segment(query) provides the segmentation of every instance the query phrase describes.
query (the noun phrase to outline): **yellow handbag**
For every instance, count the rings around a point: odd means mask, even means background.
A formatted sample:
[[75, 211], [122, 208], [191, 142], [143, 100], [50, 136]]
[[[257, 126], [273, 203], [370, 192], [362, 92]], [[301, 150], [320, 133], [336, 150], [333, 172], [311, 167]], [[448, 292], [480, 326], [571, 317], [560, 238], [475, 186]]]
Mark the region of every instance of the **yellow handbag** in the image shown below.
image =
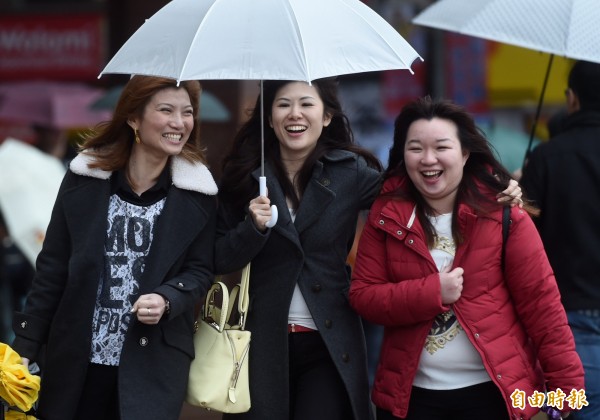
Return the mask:
[[[197, 330], [194, 335], [195, 357], [191, 364], [190, 368], [186, 400], [189, 404], [225, 413], [243, 413], [251, 408], [248, 371], [248, 363], [251, 335], [251, 331], [244, 330], [249, 302], [248, 289], [249, 285], [250, 263], [242, 270], [241, 281], [229, 291], [225, 283], [218, 281], [214, 283], [207, 294], [204, 306], [197, 320]], [[233, 310], [237, 299], [237, 315]], [[221, 307], [217, 306], [221, 299]]]

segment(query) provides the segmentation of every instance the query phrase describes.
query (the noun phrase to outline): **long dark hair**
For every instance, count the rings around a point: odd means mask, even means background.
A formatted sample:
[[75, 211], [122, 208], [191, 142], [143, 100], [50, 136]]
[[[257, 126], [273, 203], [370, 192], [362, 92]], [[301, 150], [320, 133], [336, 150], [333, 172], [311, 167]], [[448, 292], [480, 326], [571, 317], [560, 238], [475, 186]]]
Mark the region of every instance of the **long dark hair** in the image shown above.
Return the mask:
[[[438, 118], [453, 122], [457, 126], [459, 140], [464, 153], [470, 153], [463, 170], [463, 176], [459, 186], [452, 221], [452, 229], [455, 242], [460, 243], [463, 239], [458, 227], [456, 209], [461, 202], [473, 208], [476, 213], [486, 215], [502, 206], [496, 199], [496, 195], [508, 187], [511, 175], [496, 158], [482, 130], [477, 127], [473, 118], [463, 107], [448, 100], [434, 100], [428, 96], [416, 100], [406, 105], [395, 120], [393, 145], [390, 150], [388, 167], [384, 174], [384, 179], [397, 176], [405, 179], [406, 184], [401, 188], [391, 193], [390, 196], [415, 202], [417, 206], [417, 215], [425, 231], [428, 245], [432, 246], [435, 236], [435, 231], [427, 216], [434, 215], [434, 211], [419, 193], [407, 173], [404, 158], [404, 151], [409, 128], [413, 122], [423, 119], [428, 120]], [[535, 214], [535, 208], [525, 205], [525, 209]]]
[[206, 162], [204, 151], [200, 146], [200, 137], [198, 119], [201, 88], [199, 81], [182, 81], [178, 87], [175, 79], [149, 76], [140, 76], [136, 75], [129, 80], [122, 91], [111, 120], [97, 125], [95, 129], [84, 137], [84, 141], [80, 148], [96, 158], [90, 167], [111, 171], [122, 169], [126, 164], [130, 156], [133, 143], [135, 139], [134, 130], [128, 125], [127, 121], [134, 118], [142, 118], [145, 107], [156, 93], [167, 88], [181, 88], [187, 91], [193, 108], [194, 126], [187, 141], [182, 150], [181, 156], [190, 161]]
[[[240, 129], [234, 139], [231, 150], [224, 160], [220, 189], [220, 198], [234, 206], [234, 208], [241, 211], [258, 192], [258, 184], [250, 173], [260, 167], [260, 134], [261, 130], [260, 111], [261, 103], [259, 95], [249, 120]], [[333, 78], [317, 79], [312, 82], [324, 104], [324, 112], [332, 117], [330, 124], [324, 128], [315, 148], [307, 158], [297, 176], [296, 185], [301, 197], [309, 183], [315, 163], [331, 150], [341, 149], [351, 151], [363, 157], [371, 167], [381, 170], [381, 164], [373, 154], [355, 144], [353, 135], [348, 119], [344, 113], [337, 95], [337, 81]], [[300, 199], [294, 187], [286, 175], [279, 154], [279, 144], [274, 131], [269, 125], [272, 107], [276, 95], [280, 88], [293, 81], [265, 81], [263, 84], [265, 161], [272, 166], [285, 195], [291, 200], [293, 205], [297, 208]]]

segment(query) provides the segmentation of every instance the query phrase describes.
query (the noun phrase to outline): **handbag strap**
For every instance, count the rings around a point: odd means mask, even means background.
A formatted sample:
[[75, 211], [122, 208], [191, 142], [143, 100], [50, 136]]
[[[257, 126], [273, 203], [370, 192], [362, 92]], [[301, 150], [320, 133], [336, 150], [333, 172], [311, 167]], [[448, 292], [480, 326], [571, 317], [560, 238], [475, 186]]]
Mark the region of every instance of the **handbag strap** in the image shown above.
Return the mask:
[[[249, 304], [249, 292], [250, 262], [242, 270], [240, 283], [236, 284], [230, 291], [225, 283], [220, 281], [215, 281], [206, 296], [203, 315], [203, 319], [210, 325], [219, 331], [223, 331], [226, 329], [237, 329], [244, 330], [246, 321]], [[238, 303], [238, 311], [239, 317], [236, 325], [230, 325], [233, 309], [233, 304], [237, 297]], [[221, 292], [222, 300], [220, 307], [215, 304], [215, 294]]]
[[[250, 262], [243, 269], [241, 275], [240, 282], [237, 284], [228, 292], [229, 296], [228, 301], [224, 301], [221, 308], [222, 314], [225, 314], [226, 318], [225, 329], [235, 329], [244, 330], [249, 304], [249, 289], [250, 267]], [[238, 317], [235, 325], [231, 324], [234, 304], [237, 298], [237, 307]], [[227, 293], [226, 285], [224, 289], [224, 294]]]
[[505, 263], [505, 252], [506, 244], [509, 234], [509, 230], [511, 222], [510, 217], [510, 213], [511, 209], [510, 206], [506, 206], [503, 208], [502, 225], [502, 237], [501, 260], [501, 265], [502, 271], [504, 271]]
[[240, 317], [240, 322], [239, 322], [241, 329], [245, 329], [245, 326], [249, 304], [249, 295], [250, 273], [251, 263], [249, 262], [242, 271], [241, 277], [239, 294], [238, 303], [238, 310]]

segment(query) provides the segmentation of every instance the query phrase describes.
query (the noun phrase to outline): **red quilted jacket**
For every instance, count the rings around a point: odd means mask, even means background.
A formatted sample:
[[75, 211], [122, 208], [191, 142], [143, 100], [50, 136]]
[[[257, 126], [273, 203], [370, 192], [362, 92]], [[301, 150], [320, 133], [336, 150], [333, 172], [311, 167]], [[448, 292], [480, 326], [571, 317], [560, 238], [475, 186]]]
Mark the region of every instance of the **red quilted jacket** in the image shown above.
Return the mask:
[[[560, 389], [568, 395], [572, 389], [584, 389], [583, 370], [560, 298], [554, 276], [535, 226], [526, 212], [517, 208], [512, 209], [510, 234], [506, 246], [504, 276], [501, 267], [502, 225], [501, 210], [486, 216], [478, 216], [465, 204], [458, 208], [459, 224], [466, 240], [457, 247], [453, 266], [465, 269], [462, 296], [452, 307], [462, 327], [479, 353], [490, 376], [502, 392], [511, 416], [518, 419], [528, 419], [540, 410], [527, 404], [524, 410], [512, 406], [511, 395], [517, 388], [529, 396], [535, 391]], [[387, 199], [381, 196], [374, 203], [360, 240], [350, 292], [350, 303], [360, 315], [372, 322], [384, 325], [385, 331], [372, 397], [375, 404], [401, 418], [406, 416], [413, 381], [427, 334], [436, 315], [450, 309], [441, 303], [439, 274], [426, 243], [424, 232], [417, 218], [410, 222], [414, 207], [413, 203]], [[401, 182], [393, 178], [386, 181], [383, 192], [396, 189]], [[570, 410], [565, 400], [565, 411]]]

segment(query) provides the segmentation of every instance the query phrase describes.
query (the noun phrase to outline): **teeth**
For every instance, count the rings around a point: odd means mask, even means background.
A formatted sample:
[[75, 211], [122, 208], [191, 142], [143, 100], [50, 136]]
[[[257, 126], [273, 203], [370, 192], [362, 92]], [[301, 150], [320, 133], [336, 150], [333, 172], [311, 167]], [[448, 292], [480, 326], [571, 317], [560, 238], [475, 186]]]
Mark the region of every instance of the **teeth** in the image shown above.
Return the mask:
[[306, 130], [307, 128], [306, 126], [300, 125], [292, 125], [294, 126], [290, 126], [286, 127], [286, 130], [290, 132], [301, 132]]
[[182, 137], [182, 135], [180, 134], [166, 134], [163, 136], [170, 140], [179, 141]]
[[442, 172], [440, 171], [424, 171], [422, 172], [424, 176], [431, 177], [439, 175]]

